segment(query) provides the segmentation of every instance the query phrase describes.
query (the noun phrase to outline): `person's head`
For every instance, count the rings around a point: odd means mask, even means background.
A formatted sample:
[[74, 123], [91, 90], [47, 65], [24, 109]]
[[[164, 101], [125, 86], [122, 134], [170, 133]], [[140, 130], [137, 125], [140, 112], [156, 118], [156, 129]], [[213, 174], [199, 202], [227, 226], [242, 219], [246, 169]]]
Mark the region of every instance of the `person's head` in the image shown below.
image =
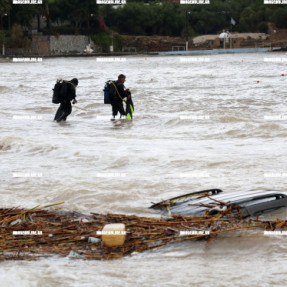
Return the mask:
[[76, 86], [78, 85], [78, 79], [76, 78], [74, 78], [70, 81]]
[[126, 76], [122, 74], [121, 73], [118, 77], [118, 81], [123, 82], [121, 83], [125, 82]]

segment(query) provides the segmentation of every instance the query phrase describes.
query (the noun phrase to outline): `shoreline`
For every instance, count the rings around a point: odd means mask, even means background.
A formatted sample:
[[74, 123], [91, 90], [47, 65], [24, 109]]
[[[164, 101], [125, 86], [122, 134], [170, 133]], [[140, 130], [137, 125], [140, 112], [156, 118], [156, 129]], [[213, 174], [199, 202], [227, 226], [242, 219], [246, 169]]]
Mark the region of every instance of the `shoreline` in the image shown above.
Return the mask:
[[74, 54], [58, 55], [51, 55], [47, 56], [33, 55], [26, 56], [14, 55], [9, 55], [5, 56], [1, 55], [0, 59], [24, 58], [59, 58], [82, 57], [102, 57], [104, 58], [115, 57], [119, 58], [123, 56], [171, 56], [182, 55], [180, 56], [189, 55], [202, 55], [221, 54], [225, 54], [248, 53], [255, 53], [278, 52], [286, 52], [283, 48], [277, 47], [272, 49], [268, 48], [245, 48], [223, 49], [200, 50], [178, 51], [166, 51], [150, 52], [132, 53], [128, 52], [110, 53], [100, 53], [86, 54], [78, 53]]

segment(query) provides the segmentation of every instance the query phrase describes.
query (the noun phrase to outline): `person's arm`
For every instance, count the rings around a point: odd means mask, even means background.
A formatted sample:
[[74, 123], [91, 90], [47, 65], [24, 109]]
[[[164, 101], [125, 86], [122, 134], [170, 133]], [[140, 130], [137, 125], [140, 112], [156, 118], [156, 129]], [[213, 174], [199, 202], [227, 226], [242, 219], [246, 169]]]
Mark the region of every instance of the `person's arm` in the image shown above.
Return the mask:
[[122, 98], [127, 98], [129, 96], [127, 91], [124, 89], [124, 85], [121, 83], [120, 82], [117, 86], [119, 92]]
[[128, 96], [127, 99], [130, 99], [131, 97], [131, 93], [129, 89], [127, 89], [125, 90]]
[[70, 101], [74, 100], [73, 101], [77, 102], [76, 97], [76, 88], [71, 84], [69, 84], [68, 89], [68, 98]]

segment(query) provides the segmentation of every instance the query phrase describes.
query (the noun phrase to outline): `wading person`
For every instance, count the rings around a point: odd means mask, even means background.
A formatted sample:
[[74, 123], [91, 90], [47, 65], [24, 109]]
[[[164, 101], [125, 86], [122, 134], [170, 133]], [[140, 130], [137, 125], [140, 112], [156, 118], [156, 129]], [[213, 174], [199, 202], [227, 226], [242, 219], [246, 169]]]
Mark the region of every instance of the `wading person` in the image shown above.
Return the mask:
[[126, 111], [124, 110], [123, 101], [127, 102], [127, 100], [131, 100], [131, 93], [129, 89], [125, 89], [124, 82], [125, 82], [126, 76], [122, 74], [118, 75], [118, 80], [112, 83], [110, 91], [110, 96], [112, 108], [112, 113], [114, 118], [118, 113], [119, 111], [121, 117], [122, 115], [126, 115]]
[[74, 78], [70, 81], [63, 81], [60, 92], [61, 94], [60, 101], [60, 105], [56, 113], [54, 118], [57, 122], [66, 121], [67, 117], [71, 114], [72, 110], [71, 100], [72, 102], [73, 100], [73, 104], [77, 103], [76, 96], [76, 88], [78, 85], [78, 79]]

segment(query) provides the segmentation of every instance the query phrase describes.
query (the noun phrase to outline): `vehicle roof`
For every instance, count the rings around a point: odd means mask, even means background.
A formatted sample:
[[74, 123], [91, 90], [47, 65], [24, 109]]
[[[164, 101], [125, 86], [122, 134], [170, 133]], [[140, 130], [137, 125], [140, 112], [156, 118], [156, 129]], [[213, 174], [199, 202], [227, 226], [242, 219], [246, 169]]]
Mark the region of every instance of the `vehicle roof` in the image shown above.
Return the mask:
[[287, 191], [265, 190], [234, 191], [224, 192], [219, 189], [211, 189], [183, 195], [176, 197], [154, 204], [149, 208], [164, 210], [162, 211], [167, 211], [167, 206], [172, 214], [185, 215], [203, 215], [208, 208], [204, 206], [193, 206], [196, 205], [206, 205], [227, 206], [235, 204], [246, 209], [246, 215], [253, 215], [257, 213], [263, 212], [269, 209], [279, 208], [287, 205]]

